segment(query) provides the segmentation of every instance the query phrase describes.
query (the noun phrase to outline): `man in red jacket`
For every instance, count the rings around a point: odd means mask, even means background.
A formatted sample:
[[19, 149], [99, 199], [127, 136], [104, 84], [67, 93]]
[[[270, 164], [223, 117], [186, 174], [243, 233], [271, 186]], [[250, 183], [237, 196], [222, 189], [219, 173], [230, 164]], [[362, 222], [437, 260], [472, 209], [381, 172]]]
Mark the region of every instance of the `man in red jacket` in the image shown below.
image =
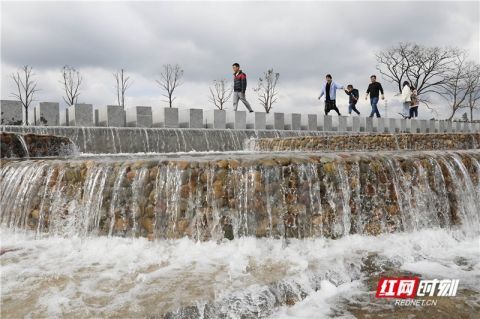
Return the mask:
[[235, 111], [237, 111], [238, 105], [238, 101], [241, 100], [250, 113], [254, 112], [251, 107], [245, 96], [245, 92], [247, 87], [247, 83], [246, 74], [241, 71], [239, 63], [234, 63], [232, 66], [234, 73], [234, 83], [233, 102], [233, 106]]

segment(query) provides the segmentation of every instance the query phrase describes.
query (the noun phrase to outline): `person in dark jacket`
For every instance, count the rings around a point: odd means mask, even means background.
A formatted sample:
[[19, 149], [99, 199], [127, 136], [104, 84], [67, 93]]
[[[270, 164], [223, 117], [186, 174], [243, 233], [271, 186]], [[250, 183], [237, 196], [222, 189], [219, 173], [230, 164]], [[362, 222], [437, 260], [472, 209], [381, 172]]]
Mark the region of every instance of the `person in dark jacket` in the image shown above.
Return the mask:
[[352, 84], [348, 84], [350, 85], [347, 85], [347, 89], [345, 91], [346, 94], [349, 95], [349, 108], [348, 110], [350, 115], [352, 112], [353, 111], [359, 115], [360, 115], [360, 113], [356, 107], [359, 97], [359, 92], [358, 90], [354, 88]]
[[245, 96], [245, 92], [247, 87], [247, 79], [246, 74], [241, 71], [239, 63], [234, 63], [232, 66], [234, 73], [234, 83], [233, 102], [233, 106], [235, 111], [237, 111], [238, 105], [238, 101], [241, 100], [250, 113], [254, 112], [251, 107]]
[[384, 100], [384, 91], [382, 85], [378, 82], [376, 82], [376, 75], [372, 75], [370, 78], [371, 82], [368, 87], [366, 94], [365, 100], [367, 100], [369, 93], [370, 95], [370, 99], [372, 110], [370, 116], [371, 118], [375, 115], [379, 118], [381, 117], [377, 106], [379, 99], [380, 92], [381, 94], [381, 99]]

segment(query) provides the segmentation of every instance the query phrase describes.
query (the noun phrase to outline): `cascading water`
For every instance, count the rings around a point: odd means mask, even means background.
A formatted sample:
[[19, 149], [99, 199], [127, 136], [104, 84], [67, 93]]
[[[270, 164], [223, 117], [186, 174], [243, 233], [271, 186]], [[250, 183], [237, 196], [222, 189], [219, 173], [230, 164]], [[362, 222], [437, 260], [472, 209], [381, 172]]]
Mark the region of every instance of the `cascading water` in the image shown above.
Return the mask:
[[137, 128], [93, 127], [64, 127], [32, 126], [1, 126], [0, 130], [7, 132], [30, 133], [63, 136], [70, 138], [78, 147], [80, 152], [93, 154], [139, 153], [154, 153], [216, 151], [242, 151], [245, 143], [251, 139], [271, 137], [290, 137], [310, 135], [330, 135], [335, 133], [316, 131], [261, 130], [203, 129], [193, 129]]
[[36, 229], [40, 232], [70, 233], [76, 235], [100, 234], [128, 236], [146, 236], [158, 238], [178, 238], [186, 236], [199, 240], [214, 238], [250, 236], [293, 237], [298, 238], [324, 236], [335, 238], [355, 233], [376, 235], [383, 232], [408, 231], [439, 227], [451, 228], [463, 224], [465, 229], [478, 226], [479, 154], [473, 150], [472, 151], [414, 153], [403, 155], [381, 154], [283, 155], [239, 155], [208, 160], [204, 158], [174, 159], [147, 157], [140, 159], [85, 159], [66, 162], [58, 160], [7, 161], [2, 164], [1, 209], [0, 222], [8, 227]]
[[[426, 146], [410, 138], [375, 137], [380, 146], [370, 145], [368, 153], [354, 151], [355, 143], [362, 149], [366, 146], [352, 138], [326, 138], [327, 150], [353, 149], [349, 152], [301, 151], [302, 142], [314, 148], [321, 144], [307, 138], [295, 146], [295, 152], [276, 153], [267, 149], [259, 152], [170, 154], [98, 156], [84, 154], [78, 157], [18, 160], [2, 160], [0, 168], [1, 277], [2, 281], [1, 315], [6, 318], [17, 317], [205, 318], [261, 318], [392, 317], [399, 313], [408, 316], [407, 310], [392, 309], [391, 304], [378, 302], [371, 296], [379, 277], [417, 275], [423, 278], [459, 278], [461, 287], [454, 303], [444, 303], [429, 313], [473, 318], [480, 309], [478, 300], [480, 281], [474, 270], [479, 268], [478, 243], [480, 236], [480, 155], [473, 142], [476, 137], [450, 137], [471, 150], [430, 150], [451, 146], [448, 138], [442, 137]], [[228, 130], [206, 134], [204, 130], [143, 130], [139, 150], [184, 151], [203, 150], [195, 144], [208, 142], [206, 147], [216, 149], [227, 140], [227, 149], [241, 149], [246, 139], [262, 135]], [[95, 140], [103, 133], [111, 148], [103, 153], [135, 150], [133, 130], [50, 128], [44, 132], [58, 131], [95, 153]], [[269, 140], [249, 147], [279, 145]], [[402, 153], [397, 149], [419, 149]]]

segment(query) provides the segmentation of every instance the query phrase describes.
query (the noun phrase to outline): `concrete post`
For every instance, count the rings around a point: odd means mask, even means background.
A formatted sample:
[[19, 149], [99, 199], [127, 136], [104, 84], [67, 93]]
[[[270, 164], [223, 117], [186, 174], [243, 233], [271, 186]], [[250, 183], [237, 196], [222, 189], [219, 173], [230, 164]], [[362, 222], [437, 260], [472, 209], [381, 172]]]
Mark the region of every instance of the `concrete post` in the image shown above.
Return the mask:
[[302, 130], [315, 131], [317, 130], [317, 115], [315, 114], [307, 114], [307, 116], [302, 116], [301, 121], [301, 128]]
[[443, 120], [439, 120], [438, 123], [438, 132], [440, 133], [444, 133], [446, 130], [445, 121]]
[[160, 107], [152, 109], [152, 127], [169, 128], [179, 128], [179, 115], [178, 108], [169, 108]]
[[341, 132], [347, 132], [347, 117], [345, 116], [339, 116], [338, 119], [338, 131]]
[[250, 112], [246, 114], [246, 122], [247, 120], [246, 127], [247, 129], [264, 130], [266, 129], [266, 113], [264, 112], [258, 112], [250, 113]]
[[41, 102], [36, 106], [34, 114], [35, 114], [35, 121], [36, 125], [43, 126], [59, 126], [59, 120], [60, 116], [59, 103], [53, 102]]
[[132, 127], [143, 127], [148, 128], [152, 127], [152, 108], [149, 106], [134, 106], [126, 109], [126, 118], [127, 126]]
[[428, 131], [429, 133], [433, 133], [437, 132], [437, 128], [436, 126], [438, 121], [433, 120], [429, 120], [428, 123]]
[[68, 116], [68, 120], [69, 126], [78, 126], [89, 127], [93, 126], [94, 121], [93, 118], [93, 106], [90, 104], [75, 104], [67, 108]]
[[[23, 121], [23, 107], [20, 101], [10, 100], [0, 100], [0, 119], [1, 125], [22, 125]], [[30, 122], [33, 119], [29, 119]]]
[[374, 127], [375, 128], [377, 133], [381, 133], [381, 134], [385, 133], [385, 123], [384, 118], [375, 118]]
[[324, 115], [322, 119], [323, 121], [323, 131], [331, 131], [333, 130], [332, 123], [332, 117], [328, 115]]
[[427, 131], [427, 120], [419, 120], [420, 122], [420, 133], [426, 133]]
[[62, 126], [69, 126], [68, 111], [68, 109], [64, 109], [59, 111], [59, 125]]
[[246, 112], [244, 111], [227, 111], [226, 116], [226, 127], [230, 129], [246, 129]]
[[399, 119], [400, 125], [400, 129], [399, 131], [403, 133], [408, 132], [407, 127], [407, 119], [401, 118], [403, 119]]
[[455, 123], [455, 132], [461, 132], [462, 130], [462, 123], [458, 121], [456, 122]]
[[286, 113], [284, 118], [285, 120], [285, 124], [284, 129], [287, 130], [300, 130], [301, 128], [301, 114], [297, 113]]
[[352, 132], [356, 133], [360, 132], [360, 128], [361, 124], [360, 126], [361, 118], [359, 117], [352, 117]]
[[267, 114], [266, 115], [266, 128], [269, 129], [279, 130], [283, 130], [285, 126], [284, 115], [284, 113], [269, 113]]
[[396, 133], [397, 131], [397, 122], [395, 118], [389, 118], [388, 121], [389, 121], [388, 125], [388, 129], [390, 133]]
[[125, 127], [125, 112], [122, 106], [118, 105], [107, 105], [99, 108], [99, 126], [114, 127]]
[[369, 117], [365, 118], [365, 132], [373, 132], [373, 119], [372, 117]]
[[226, 127], [226, 110], [212, 109], [208, 110], [204, 110], [204, 114], [207, 128], [218, 129], [225, 129]]
[[452, 121], [447, 120], [445, 121], [446, 127], [445, 133], [446, 132], [450, 133], [453, 132], [453, 125]]
[[413, 133], [419, 133], [420, 131], [420, 125], [419, 121], [414, 119], [410, 119], [409, 121], [410, 121], [411, 128], [410, 132]]
[[182, 128], [204, 128], [203, 121], [203, 110], [201, 109], [180, 109], [179, 112], [179, 126]]

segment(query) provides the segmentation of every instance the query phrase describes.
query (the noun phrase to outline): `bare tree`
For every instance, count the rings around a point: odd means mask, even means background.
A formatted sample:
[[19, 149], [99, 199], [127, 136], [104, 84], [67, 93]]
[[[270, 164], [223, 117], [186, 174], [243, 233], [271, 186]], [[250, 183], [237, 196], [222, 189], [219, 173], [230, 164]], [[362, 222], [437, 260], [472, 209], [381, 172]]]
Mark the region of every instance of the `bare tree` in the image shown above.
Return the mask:
[[453, 62], [450, 70], [445, 75], [445, 80], [437, 91], [449, 104], [451, 112], [448, 120], [451, 120], [459, 109], [467, 107], [470, 94], [473, 94], [478, 81], [474, 78], [479, 75], [476, 72], [476, 64], [467, 61], [467, 55], [464, 51], [456, 57], [456, 58]]
[[80, 94], [80, 87], [82, 83], [82, 78], [79, 72], [74, 68], [70, 66], [66, 65], [61, 69], [62, 77], [62, 82], [65, 95], [63, 98], [66, 103], [70, 106], [76, 103]]
[[469, 71], [467, 75], [467, 85], [470, 89], [467, 100], [466, 104], [470, 111], [470, 121], [473, 121], [473, 110], [480, 108], [480, 65], [472, 62], [468, 67]]
[[274, 103], [277, 102], [277, 98], [278, 92], [277, 85], [280, 75], [279, 73], [275, 73], [273, 68], [264, 72], [264, 76], [260, 78], [257, 87], [254, 91], [257, 92], [259, 101], [264, 108], [267, 114], [269, 113]]
[[173, 96], [175, 89], [182, 84], [181, 79], [184, 72], [182, 68], [178, 64], [174, 65], [168, 64], [163, 66], [163, 70], [160, 75], [160, 80], [155, 80], [158, 84], [165, 92], [165, 94], [161, 94], [168, 99], [169, 107], [171, 108], [176, 97]]
[[38, 91], [37, 86], [37, 82], [31, 78], [35, 75], [33, 74], [31, 66], [25, 65], [21, 70], [11, 74], [11, 76], [17, 87], [17, 93], [12, 93], [11, 95], [20, 101], [25, 110], [25, 125], [29, 125], [28, 114], [28, 109], [34, 99], [34, 94]]
[[119, 72], [113, 73], [113, 75], [116, 81], [115, 88], [116, 88], [117, 100], [118, 105], [123, 106], [121, 107], [125, 108], [125, 96], [127, 89], [131, 86], [132, 82], [130, 79], [130, 77], [125, 75], [124, 69], [121, 69]]
[[224, 78], [219, 80], [214, 80], [213, 83], [213, 88], [209, 87], [210, 92], [210, 96], [209, 99], [219, 110], [223, 110], [224, 108], [224, 104], [228, 102], [232, 95], [232, 88], [228, 88], [227, 86], [227, 82]]
[[399, 43], [398, 45], [376, 54], [377, 64], [377, 69], [387, 81], [394, 83], [397, 87], [400, 93], [402, 89], [402, 84], [406, 79], [417, 89], [418, 95], [423, 95], [421, 101], [430, 109], [427, 95], [430, 93], [440, 94], [439, 90], [443, 84], [447, 81], [445, 74], [451, 70], [452, 63], [461, 52], [458, 48], [451, 48], [427, 47], [412, 43]]

